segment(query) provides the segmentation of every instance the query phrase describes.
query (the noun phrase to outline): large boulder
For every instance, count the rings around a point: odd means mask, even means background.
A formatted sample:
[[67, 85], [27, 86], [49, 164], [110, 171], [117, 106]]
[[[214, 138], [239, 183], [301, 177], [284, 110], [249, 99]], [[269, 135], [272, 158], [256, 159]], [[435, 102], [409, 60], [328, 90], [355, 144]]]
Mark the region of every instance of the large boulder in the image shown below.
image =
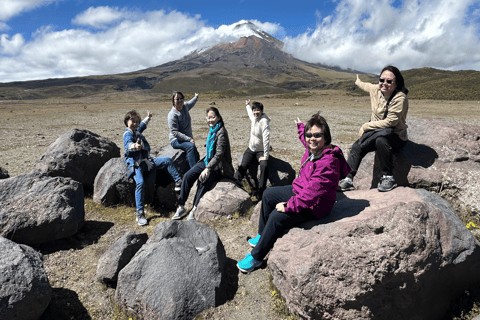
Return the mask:
[[[267, 183], [267, 187], [291, 185], [295, 177], [296, 172], [291, 165], [287, 162], [280, 159], [274, 157], [270, 155], [269, 158], [268, 176]], [[258, 187], [258, 180], [260, 177], [260, 165], [255, 166], [253, 162], [247, 171], [247, 175], [244, 177], [251, 187]], [[243, 158], [243, 154], [238, 154], [236, 158], [237, 160], [237, 168], [241, 163]]]
[[138, 250], [145, 244], [148, 239], [147, 233], [129, 232], [115, 242], [110, 248], [106, 250], [99, 260], [96, 273], [96, 279], [100, 282], [107, 284], [116, 282], [117, 280], [118, 274], [130, 261]]
[[5, 179], [10, 177], [7, 170], [1, 167], [0, 168], [0, 179]]
[[155, 319], [192, 319], [203, 310], [214, 307], [225, 300], [225, 288], [222, 280], [226, 262], [226, 256], [224, 248], [216, 232], [204, 224], [193, 221], [165, 221], [157, 225], [152, 236], [147, 242], [137, 253], [127, 266], [120, 271], [115, 295], [115, 300], [122, 305], [132, 310], [141, 318], [146, 320]]
[[16, 242], [31, 245], [48, 242], [68, 237], [75, 234], [84, 224], [84, 204], [83, 189], [80, 183], [69, 178], [57, 177], [52, 177], [30, 173], [3, 180], [0, 180], [0, 224], [0, 234], [5, 237]]
[[170, 144], [166, 146], [157, 147], [151, 148], [151, 155], [153, 158], [162, 157], [167, 157], [171, 158], [174, 163], [177, 170], [182, 177], [189, 169], [189, 165], [186, 158], [186, 154], [183, 150], [179, 149], [174, 149]]
[[305, 224], [302, 228], [294, 228], [276, 242], [268, 260], [274, 283], [280, 290], [291, 310], [307, 319], [442, 319], [452, 300], [465, 291], [479, 285], [480, 275], [480, 244], [461, 222], [449, 204], [439, 196], [422, 189], [414, 189], [399, 187], [387, 193], [380, 193], [376, 190], [346, 192], [338, 195], [338, 201], [329, 217]]
[[69, 177], [83, 184], [85, 190], [92, 190], [95, 178], [99, 170], [106, 162], [112, 158], [120, 156], [120, 149], [116, 144], [107, 139], [87, 130], [72, 129], [68, 132], [60, 136], [54, 143], [50, 145], [45, 154], [36, 163], [32, 172], [45, 173], [54, 177], [58, 176]]
[[0, 319], [5, 320], [11, 319], [20, 320], [37, 320], [42, 314], [50, 302], [52, 294], [52, 290], [46, 273], [43, 267], [42, 255], [30, 247], [25, 245], [20, 245], [5, 238], [0, 236]]
[[231, 180], [223, 179], [214, 184], [210, 190], [200, 199], [195, 214], [195, 219], [199, 221], [205, 221], [228, 216], [237, 213], [241, 215], [247, 212], [252, 207], [253, 203], [248, 193]]
[[[409, 140], [406, 146], [394, 155], [394, 170], [393, 174], [399, 186], [407, 186], [420, 187], [434, 191], [438, 191], [448, 189], [452, 190], [460, 202], [480, 211], [480, 198], [477, 193], [480, 188], [480, 126], [476, 126], [436, 119], [410, 119], [407, 121]], [[373, 151], [364, 158], [354, 179], [355, 188], [362, 189], [376, 188], [381, 175], [374, 161]]]

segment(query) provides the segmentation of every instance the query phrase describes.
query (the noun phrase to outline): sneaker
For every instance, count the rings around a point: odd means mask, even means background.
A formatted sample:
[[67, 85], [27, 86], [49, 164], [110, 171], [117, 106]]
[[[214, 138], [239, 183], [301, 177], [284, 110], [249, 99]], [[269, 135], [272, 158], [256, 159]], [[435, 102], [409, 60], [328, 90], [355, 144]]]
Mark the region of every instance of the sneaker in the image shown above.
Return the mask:
[[194, 216], [195, 212], [197, 208], [198, 207], [194, 206], [189, 213], [188, 217], [187, 218], [188, 221], [196, 220]]
[[144, 212], [137, 212], [136, 216], [136, 220], [139, 226], [143, 226], [147, 224], [148, 222], [146, 218], [145, 217]]
[[390, 191], [396, 187], [397, 187], [397, 185], [393, 176], [391, 176], [383, 175], [377, 188], [379, 192], [385, 192]]
[[257, 236], [254, 238], [248, 239], [248, 244], [249, 242], [250, 246], [255, 247], [258, 243], [260, 239], [260, 235], [258, 233]]
[[337, 190], [342, 192], [347, 191], [354, 190], [353, 182], [351, 178], [350, 178], [347, 177], [340, 181], [340, 182]]
[[174, 189], [176, 192], [180, 192], [181, 190], [182, 183], [182, 179], [179, 179], [179, 180], [175, 182], [175, 186]]
[[179, 206], [175, 214], [172, 218], [172, 220], [179, 220], [186, 216], [187, 215], [187, 211], [182, 207]]
[[245, 273], [249, 273], [262, 266], [264, 261], [263, 260], [259, 261], [255, 260], [251, 254], [252, 253], [248, 253], [245, 258], [237, 263], [237, 267], [241, 272]]

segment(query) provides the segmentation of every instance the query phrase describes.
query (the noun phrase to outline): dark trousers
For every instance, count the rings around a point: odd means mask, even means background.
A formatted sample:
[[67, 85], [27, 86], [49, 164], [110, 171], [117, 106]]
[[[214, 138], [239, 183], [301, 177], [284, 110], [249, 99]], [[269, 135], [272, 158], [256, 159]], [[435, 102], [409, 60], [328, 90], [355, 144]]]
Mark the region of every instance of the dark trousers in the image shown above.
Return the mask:
[[262, 199], [262, 205], [259, 223], [258, 234], [260, 234], [260, 240], [251, 253], [256, 260], [263, 260], [264, 258], [273, 247], [276, 240], [284, 234], [288, 230], [304, 222], [318, 218], [309, 210], [304, 210], [299, 213], [290, 213], [278, 212], [275, 208], [278, 203], [287, 201], [294, 195], [292, 185], [288, 186], [272, 187], [265, 190]]
[[[260, 178], [258, 182], [258, 189], [263, 192], [266, 188], [269, 161], [265, 160], [259, 161], [259, 158], [264, 156], [264, 151], [259, 151], [255, 152], [250, 150], [250, 148], [247, 148], [243, 155], [242, 162], [234, 176], [237, 180], [241, 181], [245, 176], [247, 172], [251, 165], [259, 166], [257, 165], [260, 164]], [[255, 180], [258, 177], [251, 177]]]
[[[178, 203], [180, 205], [184, 205], [189, 195], [190, 191], [194, 184], [198, 179], [201, 173], [206, 167], [206, 166], [203, 160], [198, 162], [184, 175], [183, 179], [179, 198]], [[214, 182], [218, 180], [221, 176], [217, 170], [212, 170], [214, 171], [210, 171], [210, 174], [207, 180], [202, 183], [199, 182], [196, 194], [194, 200], [194, 206], [197, 206], [201, 198], [209, 189]]]
[[379, 137], [375, 140], [375, 144], [371, 147], [366, 149], [361, 148], [358, 140], [353, 144], [347, 160], [348, 165], [350, 166], [351, 170], [347, 177], [353, 179], [357, 172], [361, 162], [365, 155], [371, 151], [375, 151], [375, 162], [379, 167], [383, 175], [393, 176], [393, 151], [397, 151], [405, 146], [406, 142], [399, 138], [398, 134], [392, 134], [384, 137]]

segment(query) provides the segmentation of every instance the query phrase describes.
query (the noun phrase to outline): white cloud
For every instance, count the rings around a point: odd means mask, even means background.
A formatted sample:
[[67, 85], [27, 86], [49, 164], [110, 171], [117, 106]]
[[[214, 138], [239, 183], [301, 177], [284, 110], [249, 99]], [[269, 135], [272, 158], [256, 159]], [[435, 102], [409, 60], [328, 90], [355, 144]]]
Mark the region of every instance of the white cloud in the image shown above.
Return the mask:
[[57, 0], [0, 0], [0, 21], [7, 21], [11, 18], [23, 12], [32, 10], [43, 5], [47, 5]]
[[293, 37], [284, 38], [285, 45], [284, 50], [303, 60], [328, 64], [370, 72], [377, 72], [385, 65], [392, 64], [402, 69], [407, 69], [427, 66], [454, 70], [463, 69], [480, 69], [480, 56], [479, 25], [472, 21], [469, 8], [478, 1], [464, 0], [453, 1], [449, 0], [431, 1], [404, 0], [402, 6], [397, 8], [391, 5], [392, 1], [374, 0], [340, 0], [334, 15], [326, 17], [317, 23], [316, 30]]
[[102, 7], [91, 7], [82, 13], [76, 16], [72, 21], [75, 24], [80, 25], [91, 26], [95, 28], [106, 28], [106, 25], [118, 20], [123, 16], [123, 13], [119, 11], [117, 7], [112, 8], [104, 6]]
[[0, 37], [1, 52], [5, 54], [12, 55], [13, 55], [19, 52], [19, 51], [22, 47], [24, 45], [25, 41], [22, 35], [18, 34], [14, 35], [10, 41], [8, 35], [4, 34], [3, 33]]

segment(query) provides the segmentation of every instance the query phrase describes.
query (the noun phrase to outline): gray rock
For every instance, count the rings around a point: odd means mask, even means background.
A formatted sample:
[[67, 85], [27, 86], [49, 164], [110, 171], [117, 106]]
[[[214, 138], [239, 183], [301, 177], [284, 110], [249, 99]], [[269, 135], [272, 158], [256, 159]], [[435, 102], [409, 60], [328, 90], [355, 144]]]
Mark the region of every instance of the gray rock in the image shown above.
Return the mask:
[[84, 204], [83, 189], [80, 183], [69, 178], [57, 177], [52, 177], [30, 173], [3, 180], [0, 180], [0, 224], [0, 234], [13, 241], [30, 245], [34, 245], [68, 237], [75, 234], [84, 224]]
[[259, 223], [260, 213], [261, 211], [262, 201], [259, 201], [255, 206], [252, 214], [250, 218], [250, 221], [255, 224], [258, 225]]
[[439, 196], [424, 190], [399, 187], [387, 193], [380, 193], [376, 190], [346, 192], [337, 195], [338, 199], [331, 214], [325, 218], [305, 224], [303, 228], [294, 228], [276, 242], [268, 260], [274, 283], [280, 290], [291, 310], [307, 319], [442, 319], [451, 301], [466, 290], [478, 286], [480, 279], [480, 244], [464, 226], [448, 203]]
[[[287, 162], [274, 157], [270, 155], [269, 158], [269, 165], [268, 172], [267, 187], [291, 185], [295, 177], [296, 172], [291, 165]], [[252, 164], [248, 170], [247, 175], [244, 179], [248, 182], [251, 187], [258, 188], [258, 180], [260, 177], [260, 165], [256, 166]], [[237, 156], [237, 168], [241, 164], [243, 157], [243, 153], [238, 155]]]
[[20, 320], [35, 320], [39, 318], [45, 310], [50, 302], [52, 294], [52, 289], [49, 283], [47, 275], [43, 267], [42, 255], [30, 247], [25, 245], [20, 245], [5, 238], [0, 236], [0, 319], [5, 320], [11, 319]]
[[203, 310], [214, 307], [225, 300], [225, 290], [222, 275], [225, 268], [226, 258], [224, 247], [215, 231], [202, 223], [191, 221], [164, 221], [156, 226], [154, 233], [144, 246], [140, 249], [128, 265], [120, 271], [115, 296], [116, 302], [134, 311], [140, 318], [148, 320], [153, 319], [192, 319]]
[[91, 190], [96, 176], [101, 167], [110, 159], [116, 157], [120, 157], [120, 149], [116, 144], [107, 139], [87, 130], [72, 129], [72, 130], [62, 135], [49, 147], [44, 155], [36, 163], [32, 172], [45, 173], [54, 177], [56, 176], [69, 177], [83, 184], [85, 190]]
[[[434, 191], [449, 189], [456, 192], [456, 196], [461, 203], [480, 211], [480, 198], [477, 193], [480, 188], [480, 126], [470, 125], [435, 119], [410, 119], [407, 121], [409, 140], [406, 146], [394, 155], [394, 176], [399, 186], [406, 186], [419, 187]], [[374, 161], [373, 151], [364, 158], [354, 179], [355, 188], [362, 189], [376, 188], [381, 175]]]
[[5, 179], [10, 177], [7, 170], [1, 167], [0, 168], [0, 179]]
[[147, 233], [128, 232], [118, 240], [100, 257], [97, 268], [96, 275], [96, 279], [100, 282], [107, 284], [117, 282], [118, 273], [127, 265], [138, 250], [145, 244], [148, 239]]
[[[182, 176], [189, 170], [189, 166], [188, 162], [186, 158], [186, 154], [183, 150], [179, 149], [175, 149], [170, 145], [166, 145], [168, 146], [155, 147], [151, 149], [151, 155], [153, 158], [162, 157], [167, 157], [171, 158], [178, 172]], [[160, 184], [165, 188], [166, 184]], [[173, 181], [173, 179], [170, 180]]]
[[211, 190], [205, 193], [205, 195], [199, 201], [195, 215], [195, 219], [199, 221], [206, 221], [225, 216], [232, 215], [237, 212], [241, 215], [247, 212], [252, 207], [253, 203], [248, 193], [244, 190], [236, 185], [232, 180], [223, 179], [213, 185]]
[[[93, 202], [100, 203], [106, 206], [110, 206], [119, 204], [123, 204], [129, 206], [135, 206], [135, 181], [132, 179], [127, 179], [125, 160], [124, 158], [112, 158], [99, 170], [94, 182]], [[150, 192], [146, 192], [146, 203], [151, 202], [153, 199]]]

